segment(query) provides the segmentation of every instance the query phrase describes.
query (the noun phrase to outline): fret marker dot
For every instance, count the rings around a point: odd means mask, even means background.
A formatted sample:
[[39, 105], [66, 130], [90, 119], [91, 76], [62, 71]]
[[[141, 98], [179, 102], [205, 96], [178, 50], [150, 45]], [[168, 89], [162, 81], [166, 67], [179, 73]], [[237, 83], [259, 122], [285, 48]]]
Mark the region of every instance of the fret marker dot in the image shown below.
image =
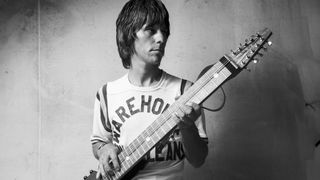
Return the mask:
[[131, 158], [128, 156], [125, 158], [126, 160], [127, 161]]
[[216, 72], [213, 77], [216, 78], [219, 76], [218, 72], [217, 74]]
[[147, 142], [150, 141], [150, 137], [147, 137], [146, 140]]

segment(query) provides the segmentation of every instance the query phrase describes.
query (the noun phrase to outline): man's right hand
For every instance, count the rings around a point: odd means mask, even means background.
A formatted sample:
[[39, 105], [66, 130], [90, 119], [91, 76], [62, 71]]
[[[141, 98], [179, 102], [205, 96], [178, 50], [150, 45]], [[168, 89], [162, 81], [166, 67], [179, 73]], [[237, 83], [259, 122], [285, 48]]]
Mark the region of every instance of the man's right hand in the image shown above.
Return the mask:
[[104, 145], [98, 150], [99, 162], [97, 175], [97, 179], [99, 179], [101, 176], [105, 178], [111, 175], [114, 175], [114, 171], [120, 171], [120, 166], [118, 158], [119, 149], [113, 144], [111, 143], [109, 143]]

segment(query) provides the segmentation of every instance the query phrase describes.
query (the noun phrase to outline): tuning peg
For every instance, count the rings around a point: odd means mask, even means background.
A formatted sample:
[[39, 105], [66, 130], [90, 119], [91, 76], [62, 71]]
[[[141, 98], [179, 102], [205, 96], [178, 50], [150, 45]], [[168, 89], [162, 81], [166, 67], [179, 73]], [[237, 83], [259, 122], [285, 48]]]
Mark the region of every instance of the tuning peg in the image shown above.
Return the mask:
[[245, 46], [249, 45], [250, 40], [246, 39], [245, 40]]
[[251, 72], [251, 69], [250, 69], [246, 67], [243, 68], [249, 72]]
[[255, 64], [259, 62], [259, 60], [257, 59], [253, 59], [253, 63], [255, 63]]
[[84, 176], [83, 179], [85, 180], [89, 177], [86, 176]]
[[91, 170], [89, 171], [91, 175], [94, 171], [92, 170]]
[[266, 43], [270, 46], [273, 44], [271, 43], [273, 42], [269, 41]]
[[236, 51], [230, 50], [233, 55], [236, 55], [238, 53], [234, 52]]
[[261, 48], [265, 51], [267, 51], [267, 48], [264, 46]]

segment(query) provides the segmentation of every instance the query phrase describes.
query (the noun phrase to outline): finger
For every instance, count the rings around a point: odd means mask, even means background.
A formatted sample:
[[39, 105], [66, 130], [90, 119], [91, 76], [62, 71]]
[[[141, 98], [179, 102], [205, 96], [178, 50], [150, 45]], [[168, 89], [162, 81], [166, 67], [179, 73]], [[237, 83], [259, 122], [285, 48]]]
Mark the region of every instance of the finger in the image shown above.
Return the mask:
[[120, 166], [117, 154], [113, 154], [110, 156], [113, 166], [113, 167], [116, 171], [120, 171]]
[[105, 161], [102, 167], [103, 170], [104, 171], [101, 171], [103, 176], [106, 177], [108, 174], [109, 173], [112, 171], [111, 167], [108, 161]]
[[182, 106], [180, 107], [182, 108], [180, 108], [186, 116], [188, 116], [192, 113], [193, 109], [193, 107], [192, 106], [184, 105]]
[[103, 163], [102, 165], [100, 162], [97, 175], [98, 177], [98, 173], [100, 178], [102, 175], [102, 177], [106, 177], [106, 172], [103, 167]]
[[99, 179], [101, 176], [100, 169], [98, 168], [96, 176], [96, 179]]
[[178, 119], [182, 120], [182, 119], [184, 116], [185, 115], [184, 112], [183, 113], [181, 109], [178, 109], [174, 114]]
[[194, 111], [199, 112], [201, 109], [200, 105], [196, 104], [197, 103], [192, 103], [191, 107], [192, 106], [194, 110]]

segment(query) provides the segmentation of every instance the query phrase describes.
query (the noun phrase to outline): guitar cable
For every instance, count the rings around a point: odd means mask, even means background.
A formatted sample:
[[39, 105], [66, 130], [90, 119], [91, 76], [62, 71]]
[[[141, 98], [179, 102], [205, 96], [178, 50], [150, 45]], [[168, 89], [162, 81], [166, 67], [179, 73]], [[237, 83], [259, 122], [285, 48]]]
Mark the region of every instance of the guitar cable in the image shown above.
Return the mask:
[[223, 100], [222, 104], [218, 107], [213, 109], [207, 107], [201, 106], [201, 108], [207, 110], [211, 112], [215, 112], [219, 111], [224, 107], [226, 100], [226, 95], [224, 90], [221, 85], [220, 88], [223, 94]]

